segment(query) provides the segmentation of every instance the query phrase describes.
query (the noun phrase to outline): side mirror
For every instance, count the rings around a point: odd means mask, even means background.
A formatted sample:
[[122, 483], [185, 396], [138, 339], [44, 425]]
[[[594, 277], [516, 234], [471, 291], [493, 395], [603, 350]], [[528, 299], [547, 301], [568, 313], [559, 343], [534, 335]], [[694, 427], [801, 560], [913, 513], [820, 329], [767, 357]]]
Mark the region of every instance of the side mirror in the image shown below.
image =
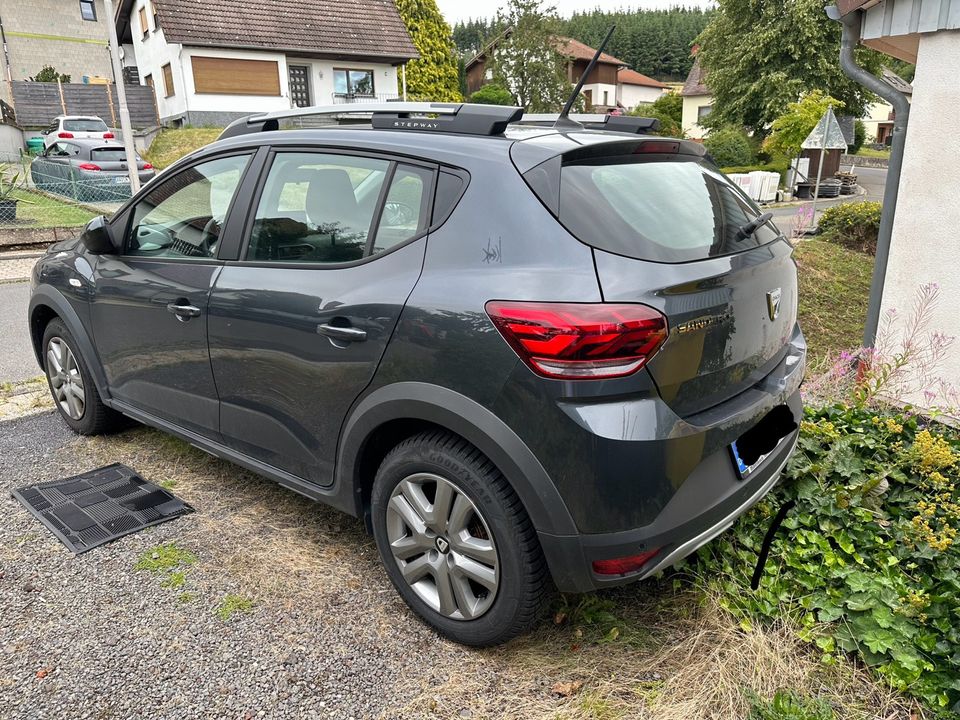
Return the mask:
[[110, 235], [105, 217], [101, 215], [91, 220], [87, 225], [83, 231], [80, 238], [82, 243], [89, 252], [96, 255], [103, 254], [112, 254], [116, 252], [116, 248]]

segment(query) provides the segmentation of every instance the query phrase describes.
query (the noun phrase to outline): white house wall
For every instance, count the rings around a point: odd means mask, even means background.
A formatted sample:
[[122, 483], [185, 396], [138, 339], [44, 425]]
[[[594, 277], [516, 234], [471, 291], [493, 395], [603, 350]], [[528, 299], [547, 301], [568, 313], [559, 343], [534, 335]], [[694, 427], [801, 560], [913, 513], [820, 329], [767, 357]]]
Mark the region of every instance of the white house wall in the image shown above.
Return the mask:
[[[158, 29], [154, 27], [152, 14], [149, 8], [147, 12], [150, 33], [146, 38], [142, 37], [138, 14], [140, 8], [145, 6], [144, 0], [138, 0], [132, 7], [130, 16], [132, 44], [141, 84], [146, 84], [145, 80], [148, 74], [152, 76], [157, 102], [158, 113], [161, 120], [183, 114], [186, 110], [186, 101], [183, 85], [179, 54], [181, 46], [177, 44], [168, 44], [165, 40], [162, 28]], [[176, 94], [168, 98], [164, 98], [163, 81], [161, 69], [167, 63], [171, 64]]]
[[[941, 302], [933, 314], [929, 330], [936, 330], [958, 338], [938, 374], [960, 387], [960, 315], [956, 308], [956, 299], [960, 297], [960, 254], [957, 250], [960, 233], [960, 204], [956, 200], [956, 152], [946, 151], [952, 143], [951, 138], [960, 137], [960, 85], [956, 78], [956, 70], [960, 65], [960, 30], [920, 35], [913, 96], [906, 140], [905, 155], [882, 304], [883, 313], [894, 308], [900, 316], [907, 315], [920, 285], [933, 282], [940, 283]], [[923, 397], [905, 398], [927, 407]]]
[[712, 96], [708, 95], [703, 95], [699, 96], [684, 96], [682, 108], [682, 128], [687, 137], [693, 139], [701, 139], [707, 135], [709, 131], [698, 124], [698, 114], [700, 106], [712, 106], [713, 102]]
[[[614, 106], [617, 98], [617, 86], [612, 84], [596, 83], [591, 84], [585, 84], [582, 89], [585, 92], [590, 91], [591, 95], [591, 103], [595, 106]], [[604, 93], [608, 93], [606, 103], [604, 100]]]
[[[187, 109], [192, 113], [251, 113], [285, 109], [290, 108], [287, 65], [285, 55], [281, 53], [250, 51], [205, 47], [201, 48], [183, 46], [181, 56], [182, 80], [186, 89]], [[279, 74], [280, 95], [251, 95], [196, 93], [191, 60], [194, 57], [208, 57], [268, 61], [276, 62]]]
[[658, 99], [665, 91], [659, 88], [634, 85], [621, 84], [619, 87], [620, 96], [619, 101], [625, 108], [632, 109], [641, 104], [647, 104], [652, 103]]
[[[373, 71], [374, 81], [374, 92], [380, 100], [395, 99], [399, 97], [398, 82], [398, 68], [388, 64], [376, 63], [348, 60], [322, 60], [290, 56], [286, 58], [288, 64], [310, 66], [310, 85], [312, 102], [320, 106], [334, 103], [334, 82], [333, 69], [368, 70]], [[288, 78], [283, 78], [285, 84]]]

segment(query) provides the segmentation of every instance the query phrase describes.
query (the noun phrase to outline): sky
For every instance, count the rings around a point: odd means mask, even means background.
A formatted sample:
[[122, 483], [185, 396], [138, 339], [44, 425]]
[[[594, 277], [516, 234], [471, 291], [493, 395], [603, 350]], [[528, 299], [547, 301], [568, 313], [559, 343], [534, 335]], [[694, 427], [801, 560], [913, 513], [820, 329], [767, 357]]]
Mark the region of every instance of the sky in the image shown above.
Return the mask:
[[[569, 16], [575, 11], [588, 11], [596, 7], [606, 10], [629, 9], [650, 9], [665, 8], [677, 5], [696, 6], [704, 7], [712, 3], [708, 0], [546, 0], [545, 5], [555, 5], [559, 14], [563, 16]], [[458, 21], [473, 18], [495, 16], [498, 9], [504, 4], [505, 0], [437, 0], [438, 6], [448, 23], [452, 26]]]

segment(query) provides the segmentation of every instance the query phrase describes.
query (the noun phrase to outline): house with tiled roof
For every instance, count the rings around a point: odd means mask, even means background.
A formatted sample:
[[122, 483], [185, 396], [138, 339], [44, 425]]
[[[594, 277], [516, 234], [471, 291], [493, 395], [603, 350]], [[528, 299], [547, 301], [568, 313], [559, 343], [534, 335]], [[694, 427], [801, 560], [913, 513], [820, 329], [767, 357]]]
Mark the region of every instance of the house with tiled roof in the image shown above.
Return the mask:
[[[652, 102], [668, 89], [666, 85], [630, 69], [625, 62], [607, 53], [601, 53], [597, 63], [586, 79], [582, 89], [588, 108], [595, 112], [607, 112], [616, 108], [631, 109], [642, 103]], [[596, 53], [595, 49], [577, 40], [563, 36], [555, 38], [555, 49], [567, 59], [567, 77], [572, 86], [577, 82]], [[466, 68], [468, 95], [473, 93], [493, 78], [489, 62], [501, 39], [510, 33], [508, 29], [467, 63]]]
[[119, 0], [115, 20], [120, 41], [133, 52], [141, 84], [154, 87], [160, 119], [168, 124], [223, 125], [242, 115], [294, 107], [366, 100], [398, 99], [398, 74], [407, 61], [419, 57], [393, 0], [149, 0]]
[[700, 63], [699, 59], [695, 59], [692, 67], [680, 92], [683, 99], [682, 112], [682, 128], [687, 138], [701, 139], [707, 135], [709, 131], [701, 125], [702, 120], [709, 114], [713, 106], [713, 96], [706, 83], [706, 74]]

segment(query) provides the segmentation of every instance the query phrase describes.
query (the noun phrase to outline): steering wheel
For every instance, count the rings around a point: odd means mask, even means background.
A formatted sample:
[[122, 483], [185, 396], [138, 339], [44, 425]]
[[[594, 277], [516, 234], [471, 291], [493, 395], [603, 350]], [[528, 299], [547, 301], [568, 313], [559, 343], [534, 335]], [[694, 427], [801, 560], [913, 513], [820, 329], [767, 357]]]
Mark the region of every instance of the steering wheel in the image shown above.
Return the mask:
[[220, 237], [221, 228], [220, 221], [212, 216], [203, 229], [199, 248], [205, 256], [212, 257], [216, 251], [216, 246]]
[[392, 227], [399, 227], [416, 223], [418, 215], [417, 211], [408, 204], [398, 201], [387, 201], [384, 207], [384, 220], [387, 226]]

